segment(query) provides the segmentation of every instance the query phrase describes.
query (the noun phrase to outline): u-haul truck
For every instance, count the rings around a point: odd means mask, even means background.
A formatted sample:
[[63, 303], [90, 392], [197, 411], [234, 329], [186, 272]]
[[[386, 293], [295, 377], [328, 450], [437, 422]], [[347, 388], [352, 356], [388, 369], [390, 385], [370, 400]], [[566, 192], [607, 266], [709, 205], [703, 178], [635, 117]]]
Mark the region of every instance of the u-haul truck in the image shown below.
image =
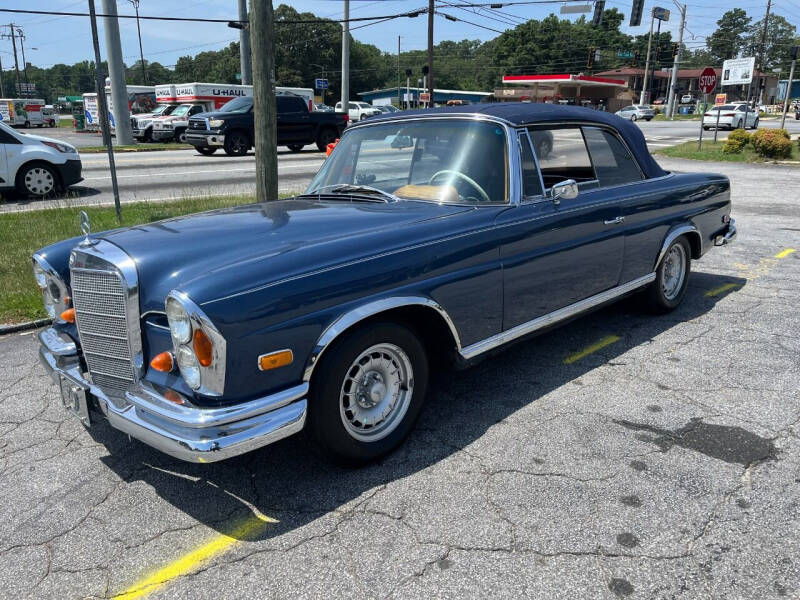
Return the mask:
[[[126, 89], [128, 100], [129, 111], [131, 115], [151, 113], [157, 106], [154, 86], [140, 86], [128, 85]], [[86, 129], [92, 131], [99, 131], [100, 127], [98, 102], [96, 93], [85, 93], [83, 95]], [[112, 132], [115, 128], [115, 118], [110, 86], [107, 85], [105, 89], [106, 99], [109, 110], [109, 119]]]
[[40, 127], [45, 126], [45, 121], [42, 112], [46, 102], [42, 99], [20, 99], [0, 99], [0, 121], [12, 126], [30, 127], [34, 125]]
[[[253, 96], [253, 86], [244, 85], [208, 83], [196, 83], [156, 86], [156, 97], [160, 103], [172, 102], [178, 106], [169, 114], [152, 120], [152, 139], [158, 141], [174, 141], [185, 143], [185, 135], [190, 117], [203, 112], [215, 111], [234, 98]], [[314, 108], [313, 90], [309, 88], [298, 88], [276, 87], [276, 93], [288, 93], [304, 96], [311, 112]]]

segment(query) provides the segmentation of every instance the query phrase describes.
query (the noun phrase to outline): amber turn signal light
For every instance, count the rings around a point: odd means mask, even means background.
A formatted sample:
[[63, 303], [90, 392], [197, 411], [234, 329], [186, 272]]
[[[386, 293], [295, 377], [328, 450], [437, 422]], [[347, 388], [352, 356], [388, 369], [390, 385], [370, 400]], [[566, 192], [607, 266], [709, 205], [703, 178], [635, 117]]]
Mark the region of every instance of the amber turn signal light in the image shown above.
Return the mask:
[[155, 370], [167, 373], [171, 372], [174, 367], [174, 360], [171, 352], [165, 351], [155, 356], [150, 364]]
[[213, 345], [210, 339], [205, 332], [200, 329], [197, 329], [194, 334], [193, 345], [194, 352], [201, 366], [207, 367], [211, 365], [213, 358]]
[[291, 364], [293, 361], [293, 354], [291, 350], [287, 349], [259, 356], [259, 369], [263, 371], [274, 369]]
[[75, 321], [75, 308], [69, 308], [61, 313], [61, 319], [67, 322], [74, 323]]

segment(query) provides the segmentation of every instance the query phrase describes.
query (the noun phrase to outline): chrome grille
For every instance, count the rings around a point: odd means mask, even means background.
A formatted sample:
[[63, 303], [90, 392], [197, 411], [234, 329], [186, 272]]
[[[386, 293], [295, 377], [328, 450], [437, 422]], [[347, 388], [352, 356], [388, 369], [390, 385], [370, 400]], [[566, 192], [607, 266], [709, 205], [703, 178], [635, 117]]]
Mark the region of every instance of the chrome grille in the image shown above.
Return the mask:
[[132, 360], [128, 336], [126, 304], [126, 288], [120, 275], [115, 271], [79, 269], [72, 268], [71, 275], [72, 298], [81, 345], [89, 371], [94, 383], [110, 394], [122, 394], [135, 379], [135, 371]]

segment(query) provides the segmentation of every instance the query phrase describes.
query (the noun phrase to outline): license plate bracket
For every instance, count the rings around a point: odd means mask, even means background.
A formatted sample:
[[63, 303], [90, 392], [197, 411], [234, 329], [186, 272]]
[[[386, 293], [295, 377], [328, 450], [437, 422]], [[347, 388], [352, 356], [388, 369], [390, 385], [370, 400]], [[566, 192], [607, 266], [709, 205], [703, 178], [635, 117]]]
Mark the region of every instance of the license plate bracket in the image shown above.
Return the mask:
[[88, 402], [87, 389], [83, 386], [66, 377], [60, 376], [60, 385], [62, 402], [67, 410], [74, 415], [88, 428], [91, 424], [91, 419], [88, 408]]

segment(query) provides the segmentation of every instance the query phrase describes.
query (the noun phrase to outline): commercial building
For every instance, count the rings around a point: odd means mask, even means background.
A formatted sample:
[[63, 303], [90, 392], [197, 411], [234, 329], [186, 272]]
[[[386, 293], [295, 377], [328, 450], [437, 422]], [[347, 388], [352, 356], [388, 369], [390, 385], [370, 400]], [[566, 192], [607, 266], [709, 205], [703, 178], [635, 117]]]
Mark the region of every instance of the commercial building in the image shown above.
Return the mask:
[[[434, 89], [433, 102], [438, 105], [443, 105], [452, 100], [458, 100], [473, 103], [479, 103], [492, 95], [486, 92], [439, 89]], [[387, 88], [358, 93], [362, 100], [374, 105], [381, 105], [398, 104], [398, 87]], [[420, 93], [426, 93], [426, 89], [418, 87], [407, 87], [401, 86], [399, 90], [399, 96], [404, 108], [408, 101], [411, 107], [419, 106]]]
[[503, 82], [507, 87], [494, 90], [494, 100], [503, 102], [514, 101], [544, 102], [582, 105], [602, 110], [615, 111], [626, 105], [631, 104], [633, 97], [629, 92], [627, 83], [624, 79], [607, 77], [569, 74], [538, 74], [534, 75], [516, 74], [503, 76]]

